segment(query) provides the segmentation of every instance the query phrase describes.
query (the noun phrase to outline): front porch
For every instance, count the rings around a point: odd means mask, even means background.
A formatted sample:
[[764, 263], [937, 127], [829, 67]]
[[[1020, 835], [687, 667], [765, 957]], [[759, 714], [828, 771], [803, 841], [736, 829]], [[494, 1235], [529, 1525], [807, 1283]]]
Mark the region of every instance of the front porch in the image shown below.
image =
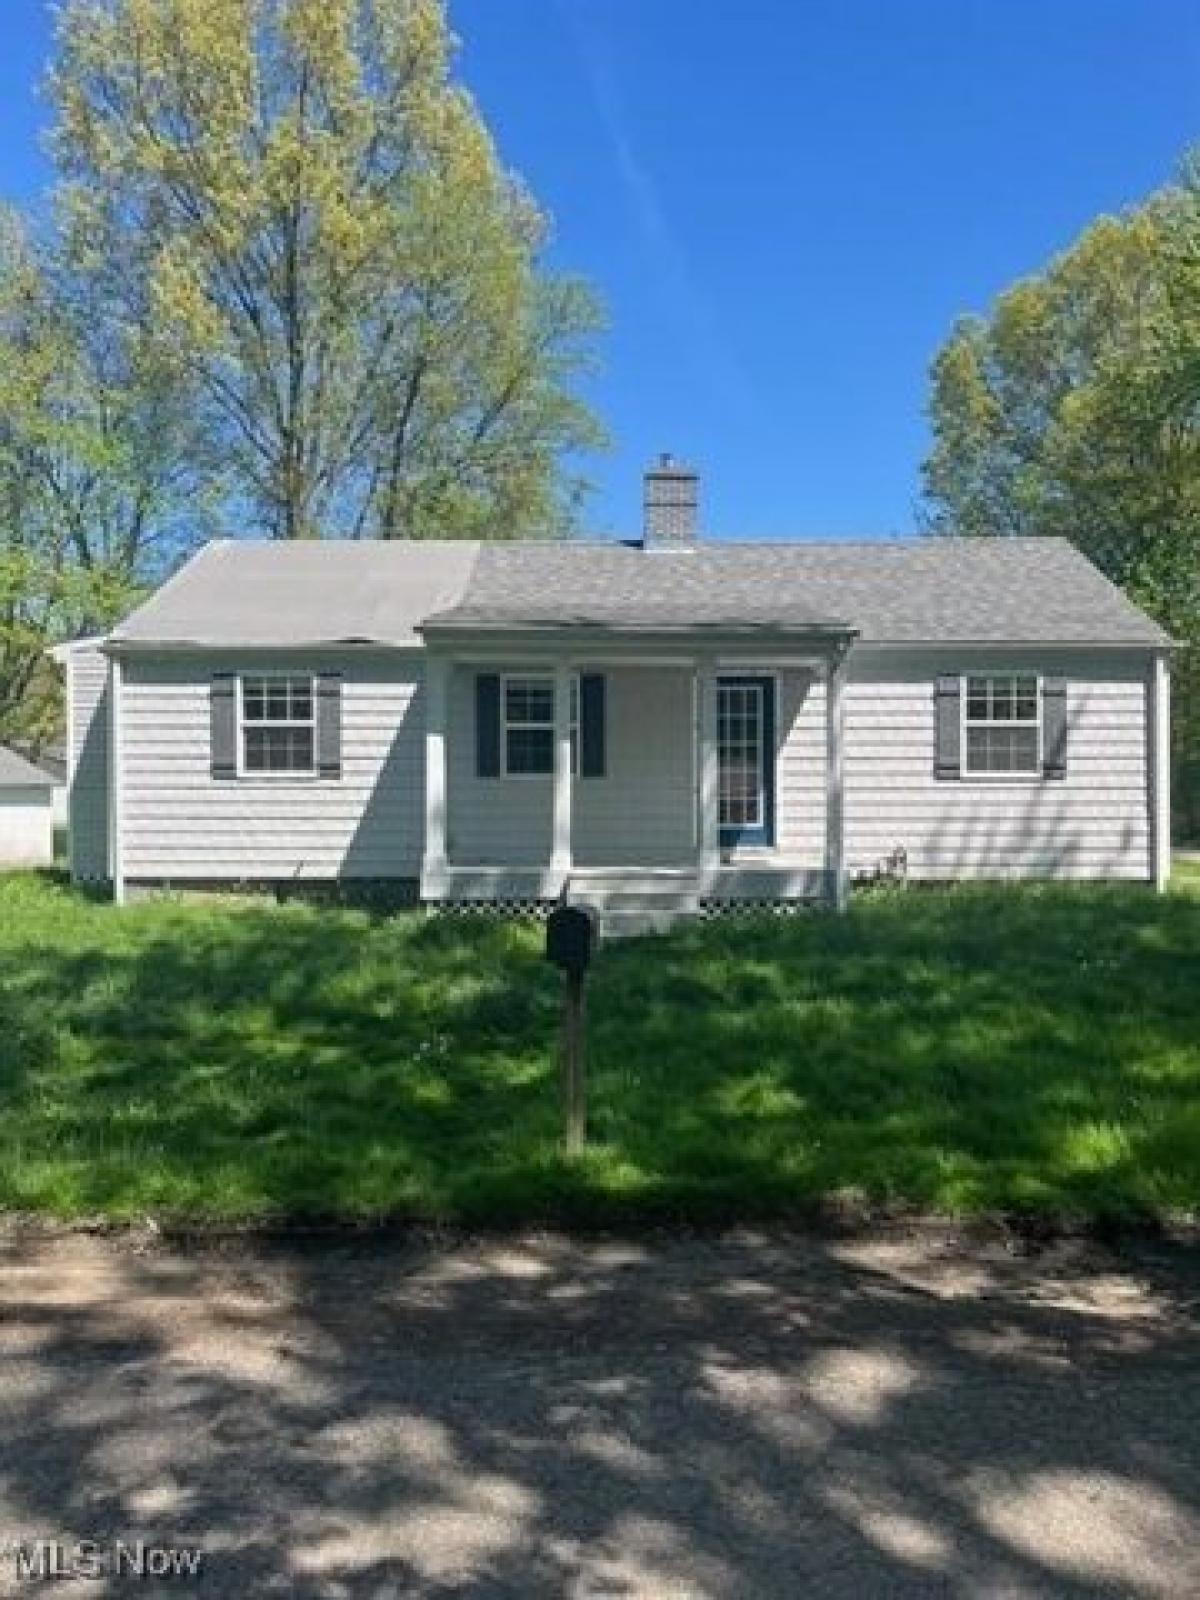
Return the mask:
[[593, 641], [516, 640], [451, 648], [430, 640], [424, 688], [425, 836], [420, 895], [427, 904], [544, 906], [566, 896], [607, 916], [655, 920], [740, 906], [822, 902], [840, 909], [845, 905], [843, 686], [847, 638], [776, 642], [774, 649], [725, 647], [694, 656], [623, 640], [600, 650]]

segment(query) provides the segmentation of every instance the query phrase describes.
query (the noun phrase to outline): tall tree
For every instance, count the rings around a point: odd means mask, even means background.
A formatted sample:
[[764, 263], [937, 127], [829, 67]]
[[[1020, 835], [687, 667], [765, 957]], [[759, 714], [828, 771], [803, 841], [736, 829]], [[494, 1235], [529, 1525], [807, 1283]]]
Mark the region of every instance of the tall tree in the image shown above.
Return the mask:
[[126, 606], [140, 584], [152, 580], [173, 560], [182, 542], [203, 532], [203, 504], [184, 462], [187, 409], [175, 385], [147, 359], [141, 337], [107, 321], [44, 251], [35, 247], [16, 214], [0, 210], [0, 737], [36, 740], [53, 729], [59, 717], [57, 688], [44, 651], [53, 639], [101, 625]]
[[999, 297], [989, 316], [962, 319], [934, 361], [930, 407], [934, 443], [924, 471], [930, 531], [982, 536], [1057, 534], [1072, 540], [1187, 647], [1176, 659], [1174, 737], [1177, 789], [1190, 826], [1200, 830], [1200, 430], [1200, 187], [1185, 181], [1124, 216], [1100, 219], [1040, 275], [1022, 281]]
[[324, 534], [509, 536], [556, 529], [569, 515], [572, 490], [562, 460], [599, 440], [596, 424], [570, 389], [597, 325], [596, 307], [582, 284], [548, 275], [540, 266], [546, 221], [521, 185], [503, 169], [472, 100], [451, 79], [452, 48], [442, 0], [65, 0], [52, 85], [58, 112], [56, 150], [66, 181], [63, 200], [73, 270], [103, 284], [107, 302], [152, 332], [156, 360], [192, 385], [237, 497], [282, 538]]

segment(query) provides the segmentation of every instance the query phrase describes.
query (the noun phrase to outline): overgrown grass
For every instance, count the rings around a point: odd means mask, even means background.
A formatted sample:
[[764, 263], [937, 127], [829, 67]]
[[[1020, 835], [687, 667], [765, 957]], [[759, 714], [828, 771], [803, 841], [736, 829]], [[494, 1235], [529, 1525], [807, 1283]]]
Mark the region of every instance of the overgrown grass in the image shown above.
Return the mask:
[[390, 917], [262, 903], [97, 905], [50, 878], [0, 879], [0, 1208], [56, 1213], [222, 1218], [394, 1214], [465, 1222], [753, 1216], [801, 1210], [836, 1192], [955, 1213], [997, 1208], [1095, 1215], [1200, 1211], [1200, 901], [1185, 883], [1163, 899], [1138, 888], [979, 888], [860, 896], [849, 914], [697, 924], [667, 938], [605, 948], [591, 988], [591, 1151], [574, 1164], [560, 1156], [554, 1053], [559, 983], [540, 959], [540, 931], [496, 922]]

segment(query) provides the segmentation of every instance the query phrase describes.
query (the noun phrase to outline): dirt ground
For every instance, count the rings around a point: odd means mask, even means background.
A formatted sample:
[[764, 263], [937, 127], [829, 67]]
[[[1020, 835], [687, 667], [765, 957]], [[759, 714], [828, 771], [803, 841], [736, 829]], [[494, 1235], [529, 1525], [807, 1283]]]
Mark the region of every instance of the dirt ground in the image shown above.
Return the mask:
[[[3, 1236], [0, 1257], [0, 1592], [30, 1592], [20, 1568], [41, 1539], [109, 1567], [79, 1592], [331, 1596], [685, 1596], [1056, 1595], [1193, 1596], [1200, 1592], [1200, 1252], [1166, 1245], [1109, 1251], [1079, 1240], [1032, 1252], [1012, 1238], [901, 1228], [833, 1239], [771, 1232], [674, 1239], [574, 1241], [556, 1237], [411, 1243], [370, 1240], [182, 1249], [140, 1238]], [[197, 1578], [137, 1584], [111, 1570], [117, 1540], [200, 1552]]]

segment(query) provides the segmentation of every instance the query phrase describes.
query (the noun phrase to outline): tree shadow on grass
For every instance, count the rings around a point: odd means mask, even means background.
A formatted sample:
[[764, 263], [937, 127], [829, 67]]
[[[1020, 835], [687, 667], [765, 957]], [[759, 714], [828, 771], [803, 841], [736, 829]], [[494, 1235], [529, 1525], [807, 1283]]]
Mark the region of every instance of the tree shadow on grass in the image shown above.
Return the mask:
[[522, 930], [482, 922], [454, 928], [414, 918], [252, 907], [240, 910], [159, 906], [131, 909], [116, 930], [101, 911], [93, 940], [8, 944], [1, 1086], [12, 1143], [6, 1203], [22, 1204], [21, 1182], [36, 1186], [25, 1203], [87, 1209], [300, 1213], [446, 1207], [443, 1182], [458, 1162], [483, 1163], [502, 1139], [510, 1140], [509, 1160], [554, 1142], [554, 1097], [541, 1092], [550, 1073], [554, 1018], [552, 990]]
[[[1018, 1208], [1118, 1215], [1200, 1205], [1200, 902], [1125, 891], [1036, 889], [891, 894], [863, 902], [846, 918], [745, 919], [683, 933], [664, 946], [660, 962], [634, 950], [614, 952], [595, 1002], [598, 1054], [621, 1085], [607, 1096], [615, 1122], [610, 1131], [635, 1162], [661, 1147], [697, 1181], [704, 1172], [744, 1173], [767, 1207], [841, 1188], [938, 1209]], [[620, 1011], [639, 1017], [639, 1050], [622, 1047]]]
[[82, 907], [60, 891], [43, 917], [4, 936], [0, 1048], [0, 1200], [9, 1207], [207, 1214], [393, 1214], [474, 1222], [554, 1219], [604, 1223], [679, 1215], [716, 1220], [802, 1211], [838, 1190], [935, 1209], [1051, 1210], [1121, 1216], [1200, 1204], [1200, 903], [1188, 898], [1075, 888], [896, 894], [863, 899], [847, 917], [739, 918], [602, 950], [591, 987], [591, 1154], [575, 1164], [560, 1158], [555, 1070], [558, 981], [541, 959], [538, 931], [493, 921], [379, 917], [298, 907]]
[[103, 1246], [8, 1244], [1, 1259], [5, 1526], [8, 1533], [201, 1544], [206, 1554], [200, 1593], [338, 1596], [592, 1595], [1011, 1594], [1064, 1596], [1193, 1594], [1200, 1579], [1200, 1478], [1194, 1453], [1197, 1261], [1182, 1256], [1122, 1262], [1067, 1246], [1035, 1270], [1002, 1251], [810, 1242], [782, 1234], [669, 1243], [475, 1245], [442, 1251], [363, 1246], [192, 1257]]

